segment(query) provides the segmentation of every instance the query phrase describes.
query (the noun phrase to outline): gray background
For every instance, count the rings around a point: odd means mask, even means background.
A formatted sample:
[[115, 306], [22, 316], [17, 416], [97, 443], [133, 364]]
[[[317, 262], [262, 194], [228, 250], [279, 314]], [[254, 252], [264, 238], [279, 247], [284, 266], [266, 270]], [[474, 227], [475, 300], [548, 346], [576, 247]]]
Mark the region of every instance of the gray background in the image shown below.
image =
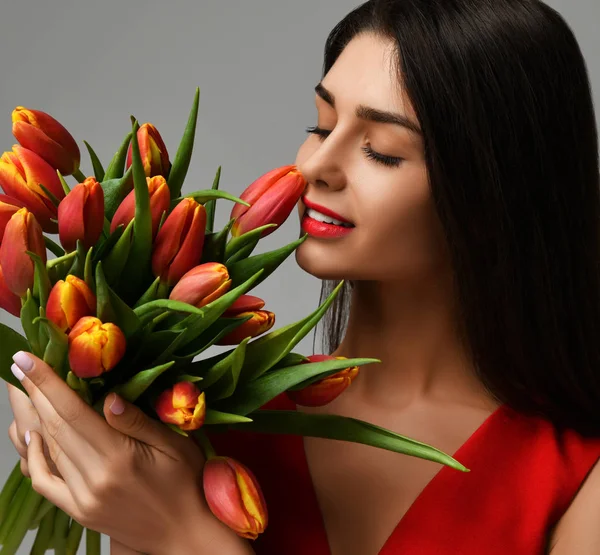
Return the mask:
[[[195, 150], [184, 191], [210, 188], [217, 166], [223, 165], [221, 188], [237, 195], [258, 176], [276, 166], [292, 163], [305, 136], [304, 127], [315, 124], [314, 87], [320, 77], [324, 42], [330, 29], [361, 1], [351, 0], [303, 0], [299, 2], [276, 0], [173, 0], [166, 2], [135, 0], [51, 0], [21, 0], [14, 2], [3, 1], [0, 22], [0, 130], [0, 151], [10, 150], [15, 141], [11, 133], [11, 112], [17, 104], [46, 111], [61, 121], [76, 138], [82, 150], [83, 172], [92, 172], [82, 140], [88, 140], [106, 165], [130, 126], [129, 115], [134, 114], [141, 122], [150, 121], [158, 127], [173, 159], [197, 85], [201, 88], [200, 110]], [[317, 307], [320, 281], [302, 271], [291, 256], [274, 276], [254, 290], [277, 315], [276, 328], [298, 320]], [[552, 0], [547, 3], [559, 10], [575, 32], [588, 63], [597, 107], [600, 93], [600, 2], [596, 0]], [[13, 418], [6, 394], [0, 391], [0, 483], [18, 458], [5, 432]], [[281, 230], [262, 241], [260, 250], [271, 250], [298, 238], [298, 223], [295, 211]], [[220, 228], [227, 222], [231, 203], [220, 200], [216, 223]], [[312, 333], [294, 350], [307, 354], [312, 353]], [[17, 319], [1, 311], [1, 321], [18, 328]], [[18, 553], [28, 554], [32, 535]]]

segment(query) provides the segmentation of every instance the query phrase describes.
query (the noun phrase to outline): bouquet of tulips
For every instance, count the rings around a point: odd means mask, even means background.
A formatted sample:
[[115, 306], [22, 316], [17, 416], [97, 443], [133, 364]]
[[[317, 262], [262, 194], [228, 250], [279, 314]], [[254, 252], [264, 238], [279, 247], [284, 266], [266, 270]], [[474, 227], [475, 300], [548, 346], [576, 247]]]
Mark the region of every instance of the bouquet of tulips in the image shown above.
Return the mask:
[[[132, 119], [132, 126], [106, 169], [86, 141], [94, 175], [85, 175], [80, 169], [80, 151], [74, 138], [56, 119], [41, 111], [17, 107], [12, 114], [13, 133], [19, 143], [0, 158], [0, 234], [0, 307], [20, 318], [24, 334], [0, 324], [0, 377], [23, 390], [10, 369], [13, 355], [20, 351], [32, 352], [46, 362], [92, 407], [101, 414], [105, 397], [114, 391], [175, 431], [203, 445], [207, 459], [203, 474], [204, 494], [213, 513], [243, 537], [255, 539], [267, 526], [267, 508], [254, 474], [239, 461], [215, 455], [204, 431], [205, 427], [311, 435], [359, 442], [440, 462], [460, 469], [464, 467], [437, 449], [355, 419], [334, 417], [327, 425], [305, 413], [288, 415], [283, 428], [275, 411], [260, 410], [268, 401], [284, 393], [300, 404], [317, 406], [330, 402], [348, 386], [361, 367], [378, 360], [363, 358], [349, 359], [324, 355], [303, 356], [291, 350], [317, 324], [339, 291], [339, 286], [319, 308], [300, 321], [270, 332], [276, 316], [263, 308], [266, 301], [247, 293], [268, 277], [307, 237], [271, 252], [253, 254], [259, 241], [287, 220], [306, 186], [304, 178], [292, 164], [276, 168], [256, 179], [239, 198], [219, 190], [220, 167], [211, 188], [181, 196], [194, 144], [199, 98], [198, 90], [173, 163], [155, 126]], [[17, 464], [0, 494], [0, 554], [14, 554], [28, 530], [37, 530], [32, 553], [75, 554], [85, 529], [35, 491]], [[230, 220], [221, 230], [214, 230], [216, 199], [233, 202]], [[100, 534], [87, 529], [87, 553], [100, 553]], [[210, 358], [197, 358], [213, 344], [232, 347]], [[64, 178], [70, 176], [77, 182], [71, 187]]]

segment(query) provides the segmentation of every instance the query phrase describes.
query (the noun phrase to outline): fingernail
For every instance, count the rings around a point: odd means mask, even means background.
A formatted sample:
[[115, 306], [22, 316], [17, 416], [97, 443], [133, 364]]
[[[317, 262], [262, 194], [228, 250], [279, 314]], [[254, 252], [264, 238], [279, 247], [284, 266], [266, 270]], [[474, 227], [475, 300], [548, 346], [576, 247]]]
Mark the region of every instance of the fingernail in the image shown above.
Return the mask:
[[28, 372], [32, 369], [34, 362], [31, 358], [27, 353], [23, 351], [18, 351], [13, 357], [14, 362], [16, 363], [23, 372]]
[[13, 374], [19, 381], [23, 380], [25, 376], [21, 369], [15, 364], [11, 364], [11, 370]]
[[115, 415], [119, 415], [123, 413], [125, 408], [124, 404], [121, 398], [117, 395], [113, 393], [114, 398], [110, 405], [109, 406], [110, 411]]
[[26, 445], [29, 445], [30, 441], [30, 434], [29, 430], [27, 430], [24, 435], [24, 437]]

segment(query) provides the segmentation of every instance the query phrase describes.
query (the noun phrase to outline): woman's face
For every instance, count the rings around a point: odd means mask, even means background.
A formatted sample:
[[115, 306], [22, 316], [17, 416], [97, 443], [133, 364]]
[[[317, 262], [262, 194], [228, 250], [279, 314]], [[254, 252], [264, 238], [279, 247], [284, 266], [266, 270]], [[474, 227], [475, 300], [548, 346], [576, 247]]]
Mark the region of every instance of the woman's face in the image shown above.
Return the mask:
[[[349, 43], [322, 81], [316, 96], [318, 116], [316, 125], [326, 133], [310, 134], [297, 153], [296, 164], [309, 183], [298, 206], [303, 230], [308, 230], [309, 238], [296, 249], [296, 260], [303, 269], [321, 279], [388, 280], [421, 279], [444, 269], [447, 263], [444, 236], [432, 202], [418, 121], [398, 82], [393, 63], [394, 44], [372, 34], [358, 35]], [[305, 219], [306, 203], [314, 203], [331, 210], [355, 225], [349, 232], [337, 237], [313, 236], [310, 231], [316, 224]], [[391, 112], [410, 121], [415, 131], [399, 124], [370, 120], [366, 109], [357, 115], [359, 105], [382, 112]], [[370, 157], [384, 154], [390, 166]]]

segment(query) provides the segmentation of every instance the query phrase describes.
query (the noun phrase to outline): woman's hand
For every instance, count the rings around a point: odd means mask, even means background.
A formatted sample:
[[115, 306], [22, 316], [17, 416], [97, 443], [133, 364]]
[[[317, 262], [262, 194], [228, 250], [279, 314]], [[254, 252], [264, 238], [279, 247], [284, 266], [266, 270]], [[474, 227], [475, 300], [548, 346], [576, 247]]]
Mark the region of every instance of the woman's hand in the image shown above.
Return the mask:
[[[118, 543], [143, 553], [169, 555], [188, 552], [202, 554], [239, 555], [253, 553], [248, 543], [216, 519], [207, 507], [201, 488], [201, 479], [204, 457], [197, 443], [174, 432], [161, 423], [148, 417], [137, 407], [112, 394], [107, 397], [104, 407], [106, 421], [89, 406], [46, 364], [32, 354], [19, 352], [14, 356], [13, 374], [20, 379], [39, 418], [39, 424], [17, 395], [11, 392], [11, 404], [15, 401], [15, 423], [11, 436], [17, 446], [21, 441], [28, 445], [24, 457], [34, 489], [68, 514], [82, 525], [110, 536]], [[48, 454], [59, 473], [52, 472], [45, 457], [42, 438], [46, 442]]]

